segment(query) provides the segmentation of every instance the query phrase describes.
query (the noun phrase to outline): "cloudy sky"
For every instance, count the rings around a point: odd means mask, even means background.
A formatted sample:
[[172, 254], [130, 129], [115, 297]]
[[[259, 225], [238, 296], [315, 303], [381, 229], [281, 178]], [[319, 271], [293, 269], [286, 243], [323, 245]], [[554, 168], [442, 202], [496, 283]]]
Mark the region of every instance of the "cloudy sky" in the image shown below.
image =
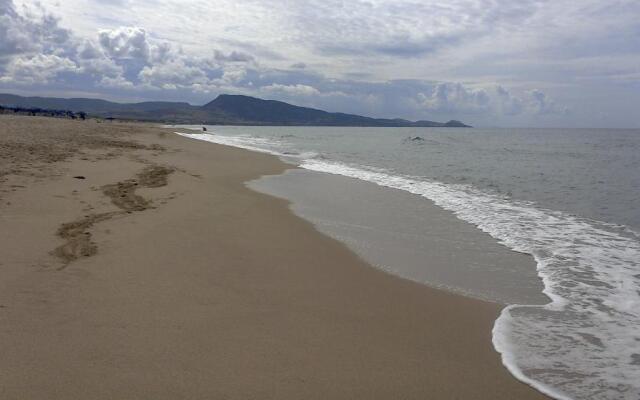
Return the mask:
[[220, 93], [246, 94], [326, 109], [382, 117], [441, 120], [458, 119], [480, 126], [640, 127], [640, 0], [625, 0], [299, 0], [0, 0], [0, 92], [67, 97], [98, 97], [118, 101], [167, 100], [204, 104]]

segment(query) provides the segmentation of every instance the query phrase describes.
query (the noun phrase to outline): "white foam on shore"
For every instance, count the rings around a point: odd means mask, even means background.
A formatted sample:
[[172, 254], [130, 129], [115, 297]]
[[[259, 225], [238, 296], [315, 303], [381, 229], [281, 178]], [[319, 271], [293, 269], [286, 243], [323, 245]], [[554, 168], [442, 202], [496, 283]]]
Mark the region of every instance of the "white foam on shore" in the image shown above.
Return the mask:
[[[318, 154], [314, 152], [304, 152], [300, 153], [287, 151], [282, 148], [286, 143], [277, 143], [273, 140], [249, 135], [229, 136], [225, 136], [208, 133], [201, 133], [193, 134], [181, 132], [174, 132], [181, 136], [239, 148], [274, 155], [282, 158], [288, 162], [293, 161], [297, 164], [301, 160], [315, 157]], [[201, 128], [185, 128], [199, 131]], [[278, 147], [281, 149], [277, 150], [273, 147]]]
[[[238, 136], [236, 137], [216, 135], [204, 133], [199, 133], [193, 134], [181, 132], [174, 132], [181, 136], [229, 146], [241, 148], [257, 152], [270, 154], [279, 156], [283, 156], [286, 154], [273, 150], [269, 150], [267, 147], [273, 143], [266, 139], [247, 136]], [[198, 129], [192, 128], [193, 131]]]
[[[445, 184], [415, 177], [395, 175], [378, 169], [357, 166], [300, 156], [300, 166], [310, 170], [351, 177], [422, 196], [482, 230], [513, 250], [534, 255], [537, 262], [538, 272], [545, 286], [544, 293], [551, 299], [548, 305], [512, 305], [504, 309], [494, 326], [493, 343], [504, 364], [516, 378], [557, 399], [640, 399], [640, 239], [637, 233], [625, 227], [586, 219], [560, 212], [540, 208], [531, 202], [516, 201], [480, 191], [470, 186]], [[193, 138], [282, 156], [286, 154], [273, 149], [278, 145], [267, 139], [195, 134], [181, 134]]]

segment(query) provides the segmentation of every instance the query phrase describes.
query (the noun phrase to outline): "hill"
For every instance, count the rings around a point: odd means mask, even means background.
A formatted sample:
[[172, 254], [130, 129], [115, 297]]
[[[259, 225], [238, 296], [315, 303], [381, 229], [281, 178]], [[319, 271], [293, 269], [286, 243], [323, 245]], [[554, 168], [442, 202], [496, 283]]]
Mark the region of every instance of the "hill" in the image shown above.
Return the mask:
[[292, 105], [281, 101], [267, 100], [241, 95], [221, 95], [204, 106], [195, 106], [182, 102], [147, 102], [123, 104], [98, 99], [72, 98], [25, 97], [9, 94], [0, 94], [0, 105], [7, 107], [25, 107], [83, 112], [96, 117], [126, 119], [172, 123], [194, 124], [261, 125], [331, 126], [409, 127], [467, 127], [467, 125], [455, 120], [444, 123], [429, 121], [411, 121], [400, 119], [382, 119], [342, 113], [332, 113], [316, 109]]

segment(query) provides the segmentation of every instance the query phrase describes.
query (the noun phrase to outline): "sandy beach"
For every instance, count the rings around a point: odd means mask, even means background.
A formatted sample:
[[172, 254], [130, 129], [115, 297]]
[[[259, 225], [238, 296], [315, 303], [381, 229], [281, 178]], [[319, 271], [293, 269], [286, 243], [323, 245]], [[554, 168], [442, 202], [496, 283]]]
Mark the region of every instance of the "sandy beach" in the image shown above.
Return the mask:
[[168, 130], [145, 124], [103, 123], [45, 118], [0, 116], [0, 399], [36, 399], [538, 399], [547, 398], [511, 377], [491, 345], [491, 328], [502, 306], [455, 295], [388, 275], [366, 264], [344, 245], [318, 232], [311, 224], [291, 213], [286, 201], [251, 191], [244, 182], [291, 168], [272, 156], [183, 138]]

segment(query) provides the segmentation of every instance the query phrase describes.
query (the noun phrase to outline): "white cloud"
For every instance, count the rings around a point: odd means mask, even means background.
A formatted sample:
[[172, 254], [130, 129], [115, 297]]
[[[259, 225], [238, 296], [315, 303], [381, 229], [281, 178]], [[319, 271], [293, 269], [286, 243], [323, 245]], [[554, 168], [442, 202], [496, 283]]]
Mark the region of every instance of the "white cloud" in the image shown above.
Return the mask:
[[140, 59], [145, 61], [149, 60], [151, 51], [147, 39], [145, 30], [137, 27], [121, 27], [121, 28], [110, 30], [100, 30], [98, 34], [99, 42], [102, 48], [111, 58], [120, 59]]
[[194, 84], [206, 84], [209, 80], [206, 75], [205, 71], [198, 67], [186, 65], [182, 60], [162, 64], [158, 64], [153, 66], [147, 66], [142, 69], [139, 74], [140, 81], [144, 84], [150, 86], [169, 88], [174, 89], [180, 86], [190, 86]]
[[43, 12], [38, 15], [30, 9], [26, 9], [29, 13], [28, 18], [18, 14], [12, 0], [0, 0], [0, 67], [8, 62], [12, 56], [17, 56], [25, 54], [50, 53], [60, 53], [65, 51], [69, 37], [69, 31], [60, 27], [57, 19]]
[[232, 51], [228, 53], [225, 53], [219, 50], [214, 50], [214, 57], [217, 61], [224, 62], [251, 63], [255, 61], [254, 57], [247, 53], [236, 51]]
[[435, 85], [429, 94], [418, 93], [417, 102], [419, 106], [438, 113], [447, 112], [462, 114], [483, 114], [501, 116], [514, 116], [524, 114], [537, 115], [567, 113], [568, 109], [560, 107], [545, 93], [537, 89], [526, 91], [520, 96], [515, 95], [503, 87], [498, 85], [486, 88], [478, 88], [466, 87], [459, 83], [440, 83]]
[[136, 89], [133, 83], [127, 80], [120, 75], [118, 75], [114, 77], [105, 76], [98, 82], [98, 86], [108, 88], [125, 89], [129, 90]]
[[435, 86], [430, 94], [418, 93], [418, 99], [420, 104], [428, 110], [445, 111], [476, 112], [480, 112], [488, 111], [490, 106], [490, 100], [487, 92], [483, 89], [471, 89], [465, 88], [461, 83], [440, 83]]
[[12, 60], [7, 67], [4, 75], [0, 78], [0, 82], [5, 82], [26, 84], [45, 83], [54, 78], [60, 73], [65, 72], [72, 72], [74, 73], [79, 71], [77, 64], [68, 58], [63, 58], [56, 55], [47, 55], [39, 54], [34, 56], [21, 56]]
[[108, 77], [112, 78], [117, 77], [121, 77], [124, 72], [123, 68], [115, 63], [115, 61], [106, 57], [97, 57], [99, 58], [85, 59], [80, 58], [77, 62], [80, 67], [80, 72], [83, 72], [99, 78], [102, 77]]
[[[635, 0], [542, 1], [538, 0], [452, 0], [445, 3], [434, 0], [319, 0], [274, 2], [265, 0], [217, 0], [213, 8], [209, 0], [115, 1], [65, 0], [63, 7], [58, 0], [0, 0], [0, 76], [3, 88], [11, 88], [16, 66], [38, 56], [59, 58], [47, 74], [30, 64], [26, 69], [34, 78], [21, 77], [23, 83], [56, 85], [61, 92], [80, 83], [87, 88], [126, 88], [133, 98], [156, 97], [159, 90], [179, 91], [185, 101], [202, 102], [223, 91], [261, 95], [344, 111], [381, 116], [419, 119], [440, 118], [467, 118], [497, 123], [531, 122], [524, 117], [536, 115], [535, 122], [547, 120], [569, 125], [587, 123], [593, 114], [586, 110], [601, 110], [615, 121], [635, 122], [638, 117], [626, 106], [640, 101], [637, 76], [640, 63], [640, 33], [636, 17], [640, 11], [640, 4]], [[607, 101], [623, 95], [625, 102]], [[45, 64], [36, 58], [31, 64]]]
[[240, 81], [246, 77], [247, 73], [246, 68], [239, 66], [232, 66], [225, 68], [221, 79], [221, 83], [232, 84]]
[[513, 95], [507, 90], [501, 86], [495, 86], [495, 94], [496, 94], [494, 102], [496, 104], [497, 110], [499, 115], [503, 115], [510, 116], [517, 115], [522, 113], [524, 109], [523, 101], [518, 97]]
[[528, 98], [526, 103], [530, 110], [534, 113], [538, 115], [549, 114], [557, 114], [555, 113], [565, 114], [569, 112], [568, 108], [558, 106], [553, 99], [550, 99], [548, 95], [539, 90], [535, 89], [527, 92]]
[[311, 86], [299, 84], [293, 85], [271, 84], [261, 88], [262, 91], [274, 93], [283, 93], [290, 96], [308, 96], [319, 95], [320, 91], [315, 88]]
[[120, 60], [139, 60], [149, 64], [168, 62], [174, 57], [171, 44], [167, 42], [151, 41], [149, 38], [145, 29], [138, 27], [119, 27], [115, 29], [103, 29], [98, 32], [98, 41], [105, 54], [113, 59]]

